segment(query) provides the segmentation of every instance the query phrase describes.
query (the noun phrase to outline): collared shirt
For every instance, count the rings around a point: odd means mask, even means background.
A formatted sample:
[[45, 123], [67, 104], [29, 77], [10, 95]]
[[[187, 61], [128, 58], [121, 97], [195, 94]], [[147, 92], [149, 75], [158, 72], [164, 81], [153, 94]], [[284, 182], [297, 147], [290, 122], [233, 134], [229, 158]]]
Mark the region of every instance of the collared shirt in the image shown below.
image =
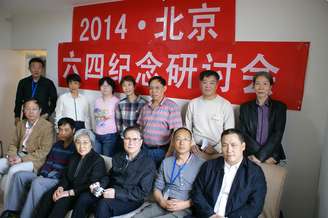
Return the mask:
[[87, 99], [84, 95], [82, 95], [79, 93], [77, 98], [74, 98], [70, 92], [67, 92], [62, 95], [58, 98], [57, 105], [55, 111], [56, 115], [55, 116], [55, 123], [57, 124], [60, 119], [64, 117], [68, 117], [71, 118], [76, 121], [80, 121], [85, 122], [85, 126], [87, 129], [91, 129], [90, 120], [89, 103]]
[[[39, 102], [42, 109], [41, 115], [46, 113], [50, 116], [53, 112], [55, 110], [57, 98], [57, 91], [55, 86], [53, 82], [49, 79], [42, 76], [41, 76], [39, 80], [37, 82], [37, 86], [35, 87], [34, 94], [34, 98], [38, 99]], [[18, 84], [17, 89], [15, 103], [15, 117], [20, 117], [21, 115], [22, 110], [22, 106], [26, 100], [32, 97], [33, 93], [32, 84], [33, 80], [32, 76], [28, 76], [28, 77], [21, 79]]]
[[220, 216], [225, 216], [225, 212], [228, 199], [232, 184], [237, 172], [240, 165], [243, 159], [242, 159], [236, 164], [231, 166], [226, 162], [225, 161], [224, 168], [224, 175], [221, 187], [220, 192], [217, 199], [216, 204], [215, 202], [214, 212]]
[[26, 147], [25, 149], [26, 143], [28, 139], [32, 132], [33, 128], [36, 124], [38, 121], [37, 119], [32, 125], [31, 123], [27, 121], [25, 125], [25, 132], [22, 143], [23, 147], [23, 150], [26, 149]]
[[[170, 183], [175, 157], [173, 156], [168, 157], [163, 160], [158, 172], [157, 177], [154, 184], [154, 188], [158, 190], [163, 192], [164, 189], [169, 185], [170, 191], [168, 197], [181, 200], [188, 200], [190, 197], [190, 191], [192, 190], [192, 186], [195, 179], [201, 166], [204, 162], [206, 161], [193, 154], [192, 153], [189, 160], [177, 178], [173, 183], [174, 184], [168, 184]], [[177, 164], [175, 168], [175, 172], [177, 172], [181, 169], [182, 165]]]
[[260, 145], [264, 145], [266, 142], [268, 137], [269, 127], [269, 100], [267, 99], [265, 103], [263, 105], [259, 105], [257, 101], [257, 110], [258, 120], [257, 127], [256, 140]]
[[144, 143], [150, 146], [160, 146], [169, 144], [170, 140], [171, 133], [173, 129], [181, 127], [182, 123], [180, 110], [177, 104], [168, 98], [164, 98], [157, 107], [153, 109], [151, 106], [152, 103], [150, 102], [144, 106], [141, 110], [137, 123], [142, 127], [143, 133]]
[[115, 115], [116, 124], [118, 132], [122, 134], [124, 130], [128, 127], [136, 125], [140, 112], [141, 108], [147, 103], [147, 100], [140, 96], [138, 96], [136, 100], [134, 102], [130, 102], [127, 97], [120, 100], [119, 104], [118, 102], [118, 107], [116, 108]]

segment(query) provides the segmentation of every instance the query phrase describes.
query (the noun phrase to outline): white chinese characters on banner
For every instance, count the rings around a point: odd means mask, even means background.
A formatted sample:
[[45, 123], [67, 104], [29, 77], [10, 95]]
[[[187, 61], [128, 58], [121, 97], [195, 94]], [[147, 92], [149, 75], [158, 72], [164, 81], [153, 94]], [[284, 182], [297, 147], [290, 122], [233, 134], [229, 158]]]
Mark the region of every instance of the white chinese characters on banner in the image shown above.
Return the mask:
[[[245, 67], [241, 68], [241, 70], [244, 75], [243, 74], [243, 80], [252, 81], [254, 75], [254, 73], [262, 71], [271, 72], [276, 74], [279, 70], [279, 68], [274, 66], [271, 64], [265, 59], [263, 54], [259, 53], [258, 53], [256, 57], [247, 65]], [[243, 89], [244, 93], [250, 93], [254, 92], [254, 90], [252, 86], [252, 82], [249, 85]], [[253, 75], [245, 75], [247, 72], [253, 73]], [[263, 67], [255, 66], [259, 64], [257, 63], [262, 63], [260, 64], [264, 66]]]
[[86, 80], [89, 78], [103, 78], [104, 60], [104, 54], [87, 54], [86, 57], [85, 77], [85, 81]]
[[218, 70], [217, 73], [219, 74], [220, 78], [220, 80], [223, 80], [224, 77], [224, 86], [220, 88], [222, 92], [228, 92], [230, 88], [231, 70], [235, 68], [236, 68], [236, 63], [232, 63], [232, 54], [228, 54], [226, 63], [224, 63], [212, 62], [214, 61], [211, 54], [209, 52], [206, 56], [208, 63], [202, 65], [202, 68], [208, 70], [215, 70], [212, 68], [225, 68], [226, 72], [225, 77], [223, 75], [221, 70]]
[[[197, 58], [197, 54], [183, 54], [177, 55], [169, 54], [168, 57], [170, 60], [170, 62], [166, 70], [168, 74], [168, 85], [172, 85], [172, 81], [174, 83], [176, 87], [180, 88], [184, 80], [185, 82], [186, 73], [188, 73], [187, 81], [188, 83], [188, 88], [191, 89], [192, 87], [192, 73], [197, 72], [197, 68], [194, 67], [194, 59]], [[175, 62], [179, 59], [182, 59], [182, 64], [181, 66]], [[181, 72], [180, 74], [178, 73]]]
[[[192, 27], [194, 28], [192, 32], [188, 35], [188, 38], [191, 39], [195, 36], [196, 36], [198, 42], [199, 41], [203, 41], [205, 38], [206, 29], [212, 38], [217, 38], [218, 34], [214, 31], [213, 27], [215, 27], [215, 14], [212, 13], [215, 13], [220, 12], [220, 7], [218, 7], [208, 8], [206, 3], [202, 3], [202, 8], [190, 9], [189, 8], [188, 13], [193, 14], [193, 20]], [[196, 35], [198, 33], [199, 33], [197, 36]]]
[[69, 52], [69, 58], [63, 58], [63, 63], [68, 63], [64, 72], [63, 77], [66, 78], [67, 76], [71, 71], [71, 69], [73, 69], [73, 73], [78, 74], [79, 74], [79, 73], [75, 64], [76, 63], [81, 63], [81, 58], [77, 58], [76, 59], [75, 54], [73, 50]]
[[120, 54], [119, 56], [115, 53], [113, 53], [108, 63], [108, 65], [110, 68], [108, 72], [108, 74], [113, 80], [117, 80], [120, 82], [122, 78], [123, 72], [124, 71], [129, 72], [130, 70], [130, 61], [131, 55], [127, 54]]
[[[174, 6], [170, 8], [170, 18], [169, 29], [170, 27], [169, 35], [169, 39], [174, 40], [178, 40], [182, 39], [183, 35], [183, 34], [180, 30], [179, 32], [176, 36], [174, 33], [174, 29], [175, 23], [176, 23], [182, 19], [183, 19], [183, 15], [181, 13], [177, 16], [175, 18], [175, 8]], [[163, 41], [165, 41], [167, 37], [168, 19], [168, 7], [164, 7], [164, 15], [165, 16], [156, 18], [156, 22], [164, 23], [163, 24], [163, 31], [154, 34], [155, 38], [159, 38], [161, 37]]]
[[140, 72], [139, 70], [136, 80], [136, 82], [139, 83], [144, 86], [148, 86], [148, 81], [151, 77], [159, 75], [155, 72], [156, 68], [163, 66], [162, 65], [162, 63], [155, 58], [152, 53], [148, 51], [146, 55], [143, 58], [136, 62], [136, 64], [139, 68], [146, 69], [146, 71], [144, 72]]

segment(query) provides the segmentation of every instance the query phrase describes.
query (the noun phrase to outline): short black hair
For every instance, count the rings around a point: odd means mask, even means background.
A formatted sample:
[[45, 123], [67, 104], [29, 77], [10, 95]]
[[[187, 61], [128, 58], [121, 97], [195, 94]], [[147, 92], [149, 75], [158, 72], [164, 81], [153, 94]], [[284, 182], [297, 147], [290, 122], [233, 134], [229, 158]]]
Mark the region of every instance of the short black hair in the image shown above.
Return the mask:
[[36, 104], [38, 105], [39, 109], [41, 109], [41, 105], [38, 99], [34, 97], [33, 97], [26, 99], [24, 102], [24, 108], [25, 106], [28, 102], [32, 101]]
[[141, 140], [142, 138], [142, 134], [140, 128], [137, 126], [129, 126], [131, 127], [127, 127], [123, 132], [123, 136], [125, 137], [127, 133], [127, 132], [131, 131], [135, 131], [139, 133]]
[[173, 137], [175, 137], [175, 136], [179, 131], [183, 130], [187, 131], [190, 135], [191, 139], [192, 137], [192, 133], [188, 128], [184, 127], [180, 127], [176, 129], [173, 134]]
[[30, 68], [32, 63], [36, 62], [41, 64], [43, 69], [44, 67], [45, 69], [45, 63], [43, 59], [38, 57], [34, 57], [33, 59], [32, 57], [29, 61], [29, 68]]
[[124, 82], [132, 82], [135, 87], [136, 83], [136, 82], [134, 77], [130, 75], [126, 75], [128, 76], [123, 77], [120, 83], [121, 86]]
[[151, 82], [155, 80], [159, 81], [163, 86], [166, 86], [166, 81], [163, 77], [159, 76], [155, 76], [151, 77], [148, 83], [149, 86]]
[[222, 132], [221, 137], [221, 142], [223, 138], [223, 137], [227, 135], [234, 134], [236, 134], [238, 137], [241, 143], [244, 143], [245, 141], [245, 139], [243, 134], [239, 129], [233, 128], [229, 128], [231, 129], [227, 129]]
[[68, 84], [73, 81], [75, 81], [81, 83], [81, 78], [78, 74], [72, 73], [74, 74], [69, 74], [66, 78], [66, 80], [67, 84]]
[[273, 79], [272, 75], [268, 72], [264, 71], [259, 71], [261, 72], [258, 72], [254, 75], [253, 80], [253, 84], [255, 84], [257, 78], [261, 76], [265, 77], [270, 83], [270, 85], [273, 85]]
[[112, 93], [114, 93], [115, 87], [116, 86], [114, 80], [112, 78], [108, 77], [104, 77], [100, 79], [99, 78], [98, 85], [99, 89], [105, 82], [112, 87]]
[[199, 76], [199, 80], [201, 81], [206, 77], [214, 76], [218, 82], [220, 80], [220, 76], [219, 75], [216, 71], [210, 70], [204, 70], [206, 71], [202, 71]]
[[57, 124], [58, 126], [59, 127], [63, 125], [64, 125], [68, 124], [73, 131], [75, 128], [75, 121], [72, 119], [68, 117], [64, 117], [60, 119]]

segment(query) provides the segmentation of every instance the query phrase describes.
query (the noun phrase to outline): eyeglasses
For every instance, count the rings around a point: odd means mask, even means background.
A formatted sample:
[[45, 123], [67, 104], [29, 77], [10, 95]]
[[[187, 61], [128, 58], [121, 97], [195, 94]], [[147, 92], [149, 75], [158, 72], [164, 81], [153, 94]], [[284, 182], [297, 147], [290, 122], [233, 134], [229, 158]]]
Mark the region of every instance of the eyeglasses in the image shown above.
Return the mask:
[[130, 141], [134, 143], [142, 139], [140, 138], [123, 138], [124, 141], [129, 142]]

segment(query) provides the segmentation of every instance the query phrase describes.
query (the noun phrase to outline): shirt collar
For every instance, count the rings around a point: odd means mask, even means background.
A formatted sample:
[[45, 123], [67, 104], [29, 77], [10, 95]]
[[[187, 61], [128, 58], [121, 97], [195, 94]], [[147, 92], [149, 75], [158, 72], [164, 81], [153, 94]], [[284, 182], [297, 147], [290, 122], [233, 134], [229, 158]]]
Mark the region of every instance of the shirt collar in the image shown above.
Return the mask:
[[233, 165], [229, 165], [225, 160], [224, 163], [224, 168], [225, 172], [230, 170], [233, 169], [238, 170], [238, 169], [241, 164], [243, 160], [243, 157], [239, 162]]
[[[159, 106], [162, 106], [164, 104], [167, 99], [167, 98], [165, 95], [159, 104]], [[148, 104], [151, 108], [152, 102], [153, 101], [150, 101], [149, 100]]]
[[257, 99], [256, 100], [256, 105], [260, 107], [266, 106], [267, 107], [271, 106], [270, 105], [271, 100], [269, 96], [264, 103], [263, 105], [260, 105]]
[[31, 129], [35, 126], [39, 119], [38, 119], [32, 124], [27, 120], [26, 119], [26, 124], [25, 125], [26, 129]]

